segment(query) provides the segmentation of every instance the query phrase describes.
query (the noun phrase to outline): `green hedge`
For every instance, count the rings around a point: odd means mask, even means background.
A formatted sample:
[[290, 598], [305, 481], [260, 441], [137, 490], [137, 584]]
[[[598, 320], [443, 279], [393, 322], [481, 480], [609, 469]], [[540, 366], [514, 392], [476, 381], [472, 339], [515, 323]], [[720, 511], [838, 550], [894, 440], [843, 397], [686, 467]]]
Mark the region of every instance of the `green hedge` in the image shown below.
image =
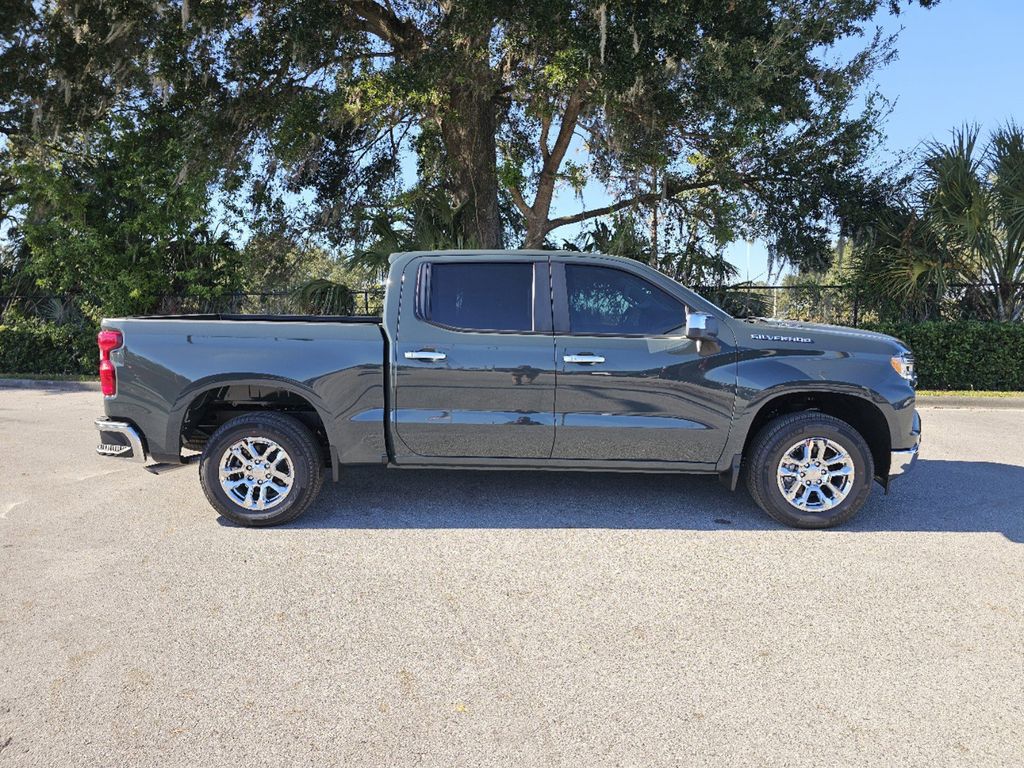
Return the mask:
[[878, 324], [871, 329], [895, 336], [908, 344], [914, 352], [920, 389], [951, 390], [1005, 390], [1024, 391], [1024, 323], [992, 323], [969, 321], [944, 322]]
[[0, 324], [0, 374], [75, 375], [96, 374], [98, 363], [98, 349], [96, 345], [96, 329], [65, 325], [57, 325], [37, 320], [19, 318], [7, 324]]
[[[872, 329], [898, 337], [912, 347], [917, 363], [920, 389], [986, 390], [1024, 390], [1024, 324], [1007, 324], [972, 322], [928, 322], [874, 325]], [[6, 325], [0, 324], [0, 374], [87, 375], [96, 373], [98, 354], [95, 341], [96, 330], [20, 318]]]

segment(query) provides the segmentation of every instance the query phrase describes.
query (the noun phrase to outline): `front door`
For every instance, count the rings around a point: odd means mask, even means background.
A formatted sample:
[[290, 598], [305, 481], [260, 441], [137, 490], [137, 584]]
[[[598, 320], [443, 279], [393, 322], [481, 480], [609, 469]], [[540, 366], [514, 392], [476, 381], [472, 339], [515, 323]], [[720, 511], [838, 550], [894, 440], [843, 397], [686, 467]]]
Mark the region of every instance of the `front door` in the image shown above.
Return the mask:
[[421, 457], [507, 458], [512, 459], [549, 458], [554, 438], [554, 341], [552, 331], [549, 269], [547, 259], [521, 256], [495, 261], [437, 257], [411, 262], [404, 279], [395, 355], [396, 384], [393, 417], [397, 435], [409, 452]]
[[735, 353], [726, 341], [697, 343], [684, 337], [686, 307], [681, 301], [637, 273], [619, 267], [594, 265], [566, 260], [552, 262], [555, 303], [556, 355], [558, 370], [556, 397], [556, 437], [552, 458], [607, 461], [715, 463], [723, 451], [731, 421], [735, 388]]

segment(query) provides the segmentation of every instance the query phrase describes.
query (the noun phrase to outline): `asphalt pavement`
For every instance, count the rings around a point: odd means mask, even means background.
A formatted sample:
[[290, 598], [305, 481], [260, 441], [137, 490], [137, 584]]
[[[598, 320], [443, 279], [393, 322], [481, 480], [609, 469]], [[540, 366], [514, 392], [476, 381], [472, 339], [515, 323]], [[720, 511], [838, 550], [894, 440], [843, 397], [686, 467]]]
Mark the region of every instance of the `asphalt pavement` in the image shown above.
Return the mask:
[[102, 412], [99, 393], [42, 387], [0, 392], [0, 766], [722, 766], [1021, 766], [1024, 756], [1024, 409], [922, 408], [925, 438], [918, 466], [885, 496], [877, 486], [862, 514], [841, 530], [814, 532], [787, 530], [760, 513], [743, 490], [732, 495], [713, 479], [687, 476], [351, 469], [300, 520], [285, 528], [253, 530], [230, 526], [206, 505], [194, 466], [156, 477], [131, 464], [96, 456], [92, 420]]

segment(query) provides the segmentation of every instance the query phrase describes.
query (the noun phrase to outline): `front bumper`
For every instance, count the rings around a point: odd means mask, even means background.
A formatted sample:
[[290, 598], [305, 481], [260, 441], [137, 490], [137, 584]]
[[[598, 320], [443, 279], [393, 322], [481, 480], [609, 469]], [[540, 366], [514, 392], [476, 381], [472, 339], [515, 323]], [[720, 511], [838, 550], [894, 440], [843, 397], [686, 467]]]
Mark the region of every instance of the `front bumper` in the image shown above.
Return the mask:
[[99, 455], [127, 458], [140, 463], [145, 463], [147, 458], [142, 437], [136, 428], [127, 422], [102, 418], [96, 419], [95, 424], [100, 436], [100, 442], [96, 450]]
[[911, 470], [918, 457], [921, 439], [921, 418], [915, 409], [912, 429], [910, 437], [912, 442], [910, 447], [891, 451], [889, 479], [903, 475]]
[[889, 476], [891, 478], [900, 476], [911, 470], [917, 459], [919, 450], [918, 445], [912, 448], [894, 451], [891, 452], [891, 458]]

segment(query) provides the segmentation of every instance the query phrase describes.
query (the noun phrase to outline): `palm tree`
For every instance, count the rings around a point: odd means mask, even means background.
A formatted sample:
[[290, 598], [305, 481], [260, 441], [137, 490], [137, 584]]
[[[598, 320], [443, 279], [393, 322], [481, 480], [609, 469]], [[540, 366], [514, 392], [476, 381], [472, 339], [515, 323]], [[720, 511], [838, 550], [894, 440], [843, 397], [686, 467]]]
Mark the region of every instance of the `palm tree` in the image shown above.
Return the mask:
[[[415, 190], [405, 196], [402, 205], [398, 208], [376, 212], [365, 219], [368, 235], [363, 246], [356, 248], [346, 262], [346, 266], [358, 273], [363, 273], [380, 284], [387, 276], [389, 255], [397, 252], [419, 250], [432, 250], [475, 247], [475, 243], [465, 239], [462, 233], [468, 230], [465, 220], [470, 214], [466, 205], [452, 206], [443, 194], [437, 191]], [[344, 283], [326, 276], [304, 281], [293, 290], [292, 297], [303, 312], [335, 314], [349, 314], [357, 308], [353, 291]], [[367, 308], [372, 303], [368, 297]]]
[[978, 316], [1000, 321], [1024, 320], [1024, 130], [1012, 123], [996, 131], [985, 148], [979, 148], [979, 128], [969, 126], [955, 131], [950, 144], [933, 143], [928, 146], [920, 167], [920, 182], [914, 199], [904, 209], [891, 211], [879, 220], [873, 241], [861, 253], [859, 269], [868, 284], [890, 298], [906, 300], [912, 306], [930, 304], [935, 310], [952, 282], [972, 285], [966, 299]]
[[382, 211], [368, 218], [369, 232], [368, 244], [356, 250], [349, 259], [349, 266], [376, 271], [381, 279], [387, 273], [388, 258], [392, 253], [406, 251], [475, 248], [477, 244], [462, 234], [467, 230], [465, 221], [471, 214], [466, 204], [455, 206], [440, 192], [433, 190], [415, 190], [407, 195], [402, 205], [395, 209]]

